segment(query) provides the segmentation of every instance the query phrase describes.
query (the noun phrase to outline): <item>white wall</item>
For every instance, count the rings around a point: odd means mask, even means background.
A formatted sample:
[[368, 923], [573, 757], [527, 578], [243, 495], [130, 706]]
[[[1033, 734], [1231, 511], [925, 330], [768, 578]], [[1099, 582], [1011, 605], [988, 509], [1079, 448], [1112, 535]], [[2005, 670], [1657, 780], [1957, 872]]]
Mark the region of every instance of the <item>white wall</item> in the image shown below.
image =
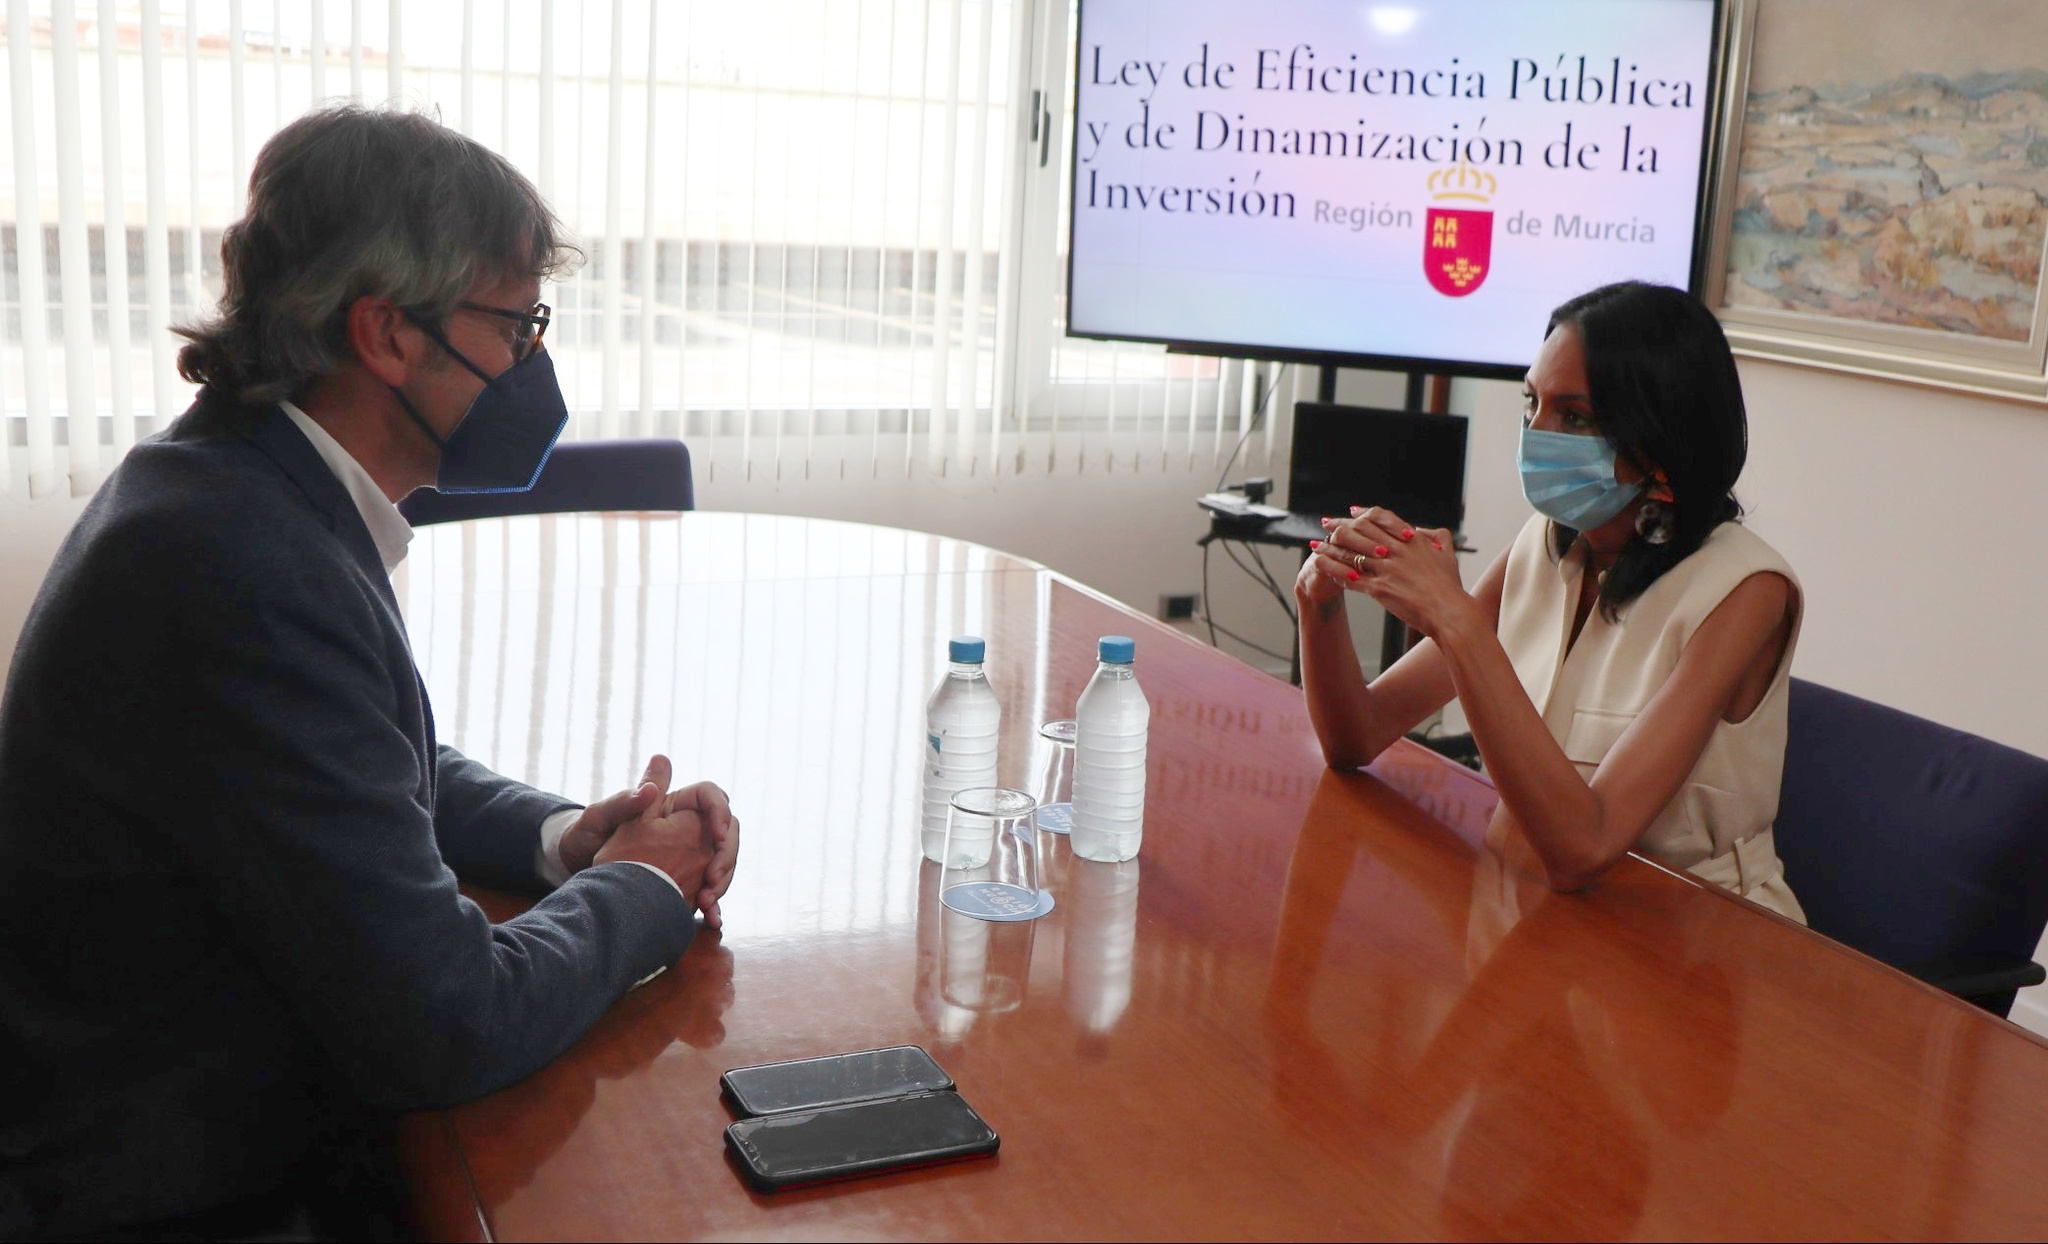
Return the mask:
[[[699, 508], [797, 514], [932, 531], [974, 541], [1041, 562], [1145, 612], [1155, 614], [1160, 594], [1200, 592], [1202, 557], [1196, 542], [1208, 529], [1208, 516], [1195, 502], [1216, 484], [1216, 465], [1149, 465], [1104, 471], [1098, 459], [1085, 469], [1005, 477], [933, 477], [920, 465], [907, 478], [900, 464], [884, 466], [878, 478], [869, 472], [866, 440], [853, 447], [858, 464], [843, 477], [828, 469], [821, 478], [776, 480], [758, 465], [752, 480], [729, 468], [696, 474]], [[1219, 623], [1284, 656], [1291, 650], [1292, 627], [1269, 592], [1257, 586], [1218, 549], [1210, 557], [1210, 586]], [[1262, 559], [1284, 589], [1290, 584], [1300, 558], [1288, 549], [1266, 548]], [[1261, 657], [1225, 639], [1224, 649], [1284, 678], [1288, 662]], [[1202, 627], [1183, 625], [1182, 630], [1207, 636]], [[1043, 449], [1032, 450], [1033, 462], [1043, 462]]]
[[[843, 476], [830, 467], [805, 480], [792, 471], [780, 482], [758, 464], [752, 479], [724, 466], [710, 473], [700, 465], [696, 477], [699, 508], [799, 514], [932, 531], [981, 543], [1043, 563], [1151, 615], [1161, 595], [1198, 592], [1202, 585], [1202, 553], [1195, 542], [1209, 529], [1208, 515], [1194, 499], [1216, 487], [1218, 466], [1206, 459], [1190, 469], [1183, 461], [1162, 466], [1154, 457], [1135, 470], [1128, 462], [1104, 472], [1098, 456], [1076, 471], [1072, 451], [1062, 450], [1060, 469], [992, 480], [985, 476], [933, 478], [920, 465], [912, 476], [885, 465], [878, 478], [867, 469], [868, 442], [859, 438], [847, 448], [857, 464]], [[1291, 653], [1293, 626], [1269, 593], [1256, 585], [1218, 547], [1210, 555], [1209, 586], [1217, 622], [1275, 653]], [[1397, 374], [1347, 371], [1339, 377], [1339, 402], [1399, 407], [1406, 379]], [[1273, 501], [1283, 505], [1291, 420], [1282, 420], [1270, 462], [1258, 457], [1248, 472], [1242, 458], [1229, 476], [1234, 484], [1249, 474], [1272, 476], [1282, 491]], [[1369, 668], [1377, 661], [1382, 614], [1366, 598], [1356, 596], [1353, 623]], [[1293, 550], [1267, 547], [1257, 550], [1273, 575], [1289, 593], [1301, 556]], [[1289, 663], [1257, 654], [1224, 638], [1221, 648], [1283, 678]], [[838, 446], [828, 440], [820, 449], [827, 460], [836, 461]], [[1044, 462], [1043, 441], [1030, 450], [1029, 462]], [[1183, 623], [1182, 629], [1207, 639], [1203, 626]], [[1513, 439], [1509, 439], [1508, 480], [1513, 487]]]

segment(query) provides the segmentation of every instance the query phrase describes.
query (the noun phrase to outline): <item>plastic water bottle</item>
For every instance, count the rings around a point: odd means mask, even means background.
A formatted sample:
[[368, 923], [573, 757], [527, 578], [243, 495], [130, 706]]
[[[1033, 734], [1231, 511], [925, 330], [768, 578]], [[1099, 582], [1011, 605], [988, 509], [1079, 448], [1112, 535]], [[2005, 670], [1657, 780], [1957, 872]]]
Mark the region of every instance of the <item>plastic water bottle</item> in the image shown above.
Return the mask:
[[1138, 854], [1142, 832], [1150, 708], [1132, 672], [1135, 642], [1129, 637], [1110, 636], [1099, 639], [1099, 668], [1078, 700], [1071, 844], [1076, 856], [1109, 863], [1130, 860]]
[[[950, 800], [958, 790], [997, 785], [997, 751], [1001, 706], [983, 671], [985, 640], [967, 635], [950, 640], [948, 673], [926, 704], [927, 749], [924, 754], [922, 844], [925, 857], [944, 866]], [[993, 824], [985, 819], [956, 827], [953, 867], [977, 867], [987, 862], [992, 846]]]

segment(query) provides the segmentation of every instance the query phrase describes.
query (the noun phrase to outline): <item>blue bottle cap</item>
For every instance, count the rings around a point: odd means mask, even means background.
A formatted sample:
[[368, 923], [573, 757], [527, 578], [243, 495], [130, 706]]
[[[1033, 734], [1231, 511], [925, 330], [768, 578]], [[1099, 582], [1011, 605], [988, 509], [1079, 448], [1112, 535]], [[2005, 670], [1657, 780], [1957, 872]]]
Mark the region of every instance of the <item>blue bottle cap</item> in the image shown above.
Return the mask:
[[955, 663], [979, 664], [984, 662], [986, 645], [982, 637], [970, 636], [960, 636], [949, 640], [949, 659]]
[[1102, 662], [1116, 664], [1131, 664], [1134, 659], [1135, 644], [1133, 638], [1122, 636], [1106, 636], [1100, 638], [1098, 645], [1098, 659]]

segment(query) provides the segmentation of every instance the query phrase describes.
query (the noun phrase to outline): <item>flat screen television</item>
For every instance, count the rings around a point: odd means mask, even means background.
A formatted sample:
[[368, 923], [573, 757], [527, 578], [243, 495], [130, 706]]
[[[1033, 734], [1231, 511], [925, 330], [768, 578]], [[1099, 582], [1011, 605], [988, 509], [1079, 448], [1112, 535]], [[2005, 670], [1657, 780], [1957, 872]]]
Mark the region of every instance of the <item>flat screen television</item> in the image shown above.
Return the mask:
[[1068, 332], [1074, 336], [1159, 342], [1184, 351], [1517, 378], [1533, 358], [1550, 310], [1570, 297], [1614, 280], [1639, 279], [1699, 290], [1704, 256], [1710, 144], [1718, 102], [1721, 0], [1080, 0], [1072, 176]]

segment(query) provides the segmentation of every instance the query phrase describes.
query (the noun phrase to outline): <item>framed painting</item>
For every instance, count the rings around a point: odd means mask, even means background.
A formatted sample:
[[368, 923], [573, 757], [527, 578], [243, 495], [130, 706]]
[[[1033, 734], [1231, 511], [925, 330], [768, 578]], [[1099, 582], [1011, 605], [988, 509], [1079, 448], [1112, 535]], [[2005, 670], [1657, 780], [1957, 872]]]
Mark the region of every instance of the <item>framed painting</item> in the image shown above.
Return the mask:
[[2044, 243], [2048, 243], [2048, 4], [2033, 0], [1736, 0], [1727, 26], [1729, 79], [1720, 126], [1714, 231], [1705, 289], [1738, 353], [2010, 397], [2048, 400], [2048, 299], [2042, 288]]

